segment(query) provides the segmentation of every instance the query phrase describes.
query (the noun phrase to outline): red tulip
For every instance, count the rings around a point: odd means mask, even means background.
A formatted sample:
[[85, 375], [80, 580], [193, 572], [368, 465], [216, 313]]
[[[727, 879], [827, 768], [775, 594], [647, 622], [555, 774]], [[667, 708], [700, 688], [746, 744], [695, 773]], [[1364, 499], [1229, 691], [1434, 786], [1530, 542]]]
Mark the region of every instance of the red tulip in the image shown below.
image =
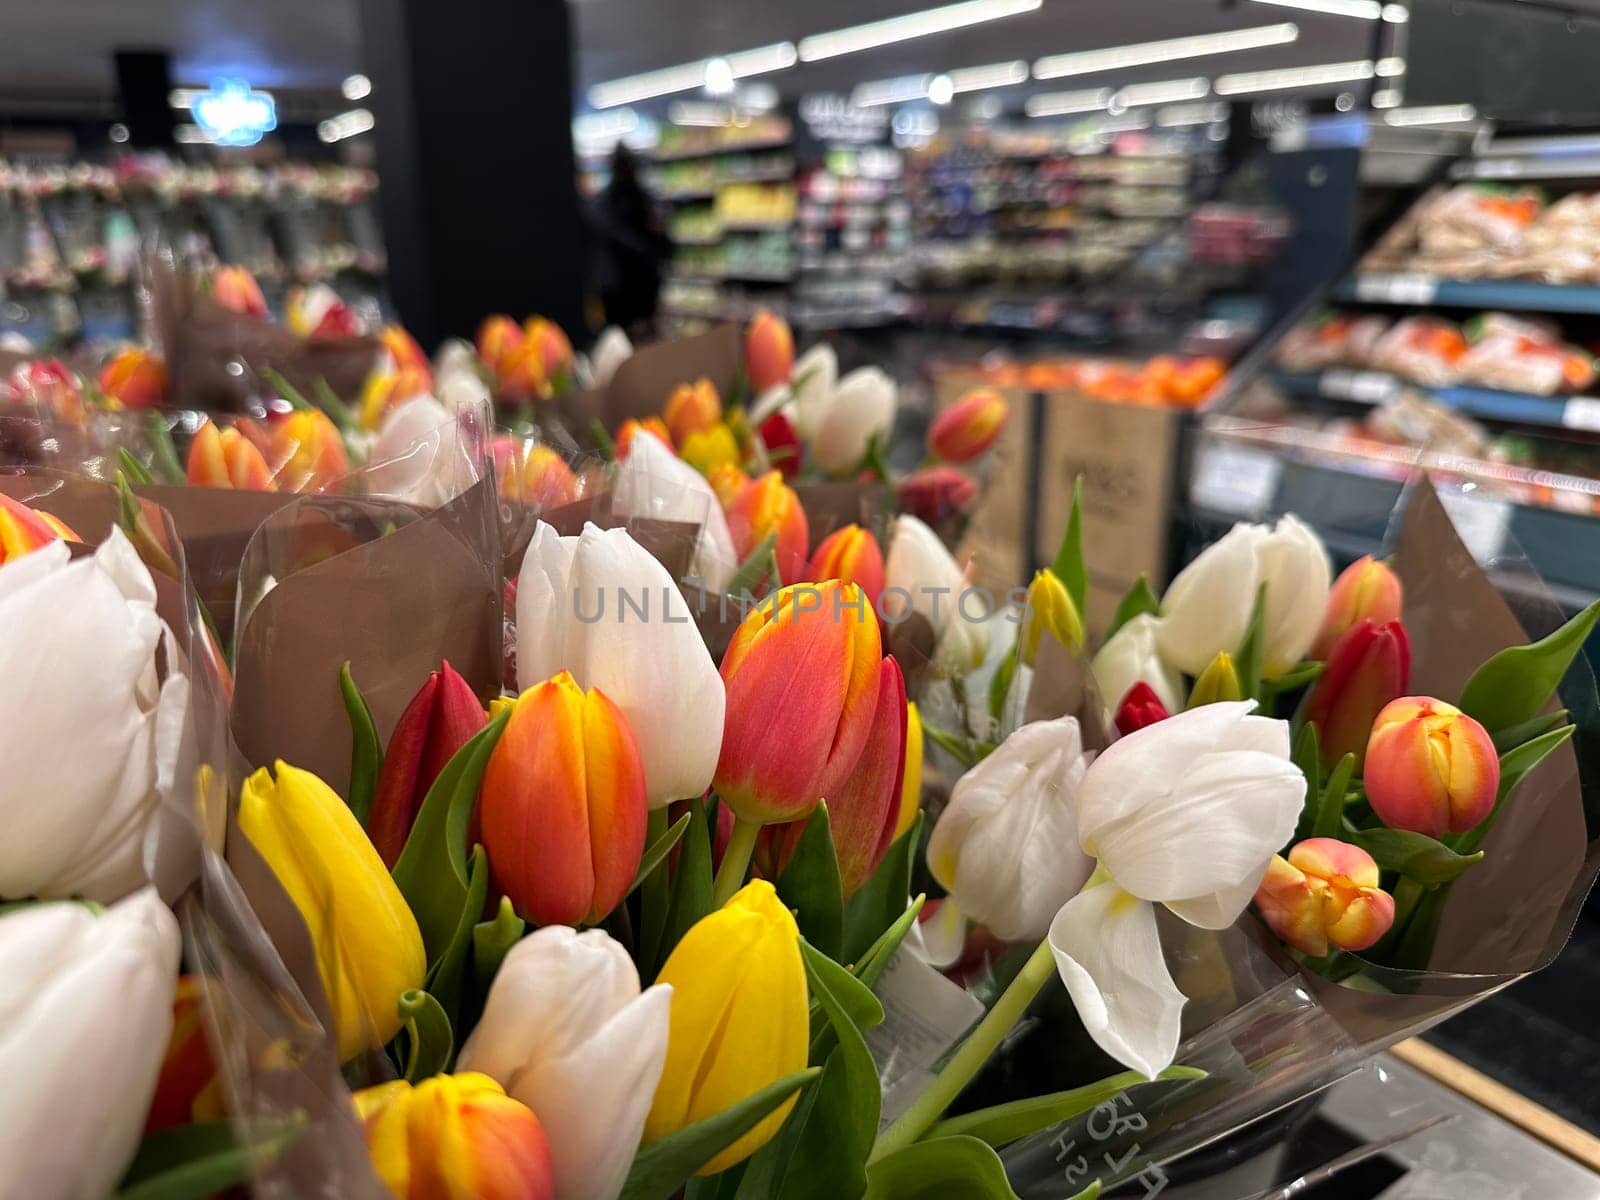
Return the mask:
[[910, 513], [931, 526], [936, 526], [965, 512], [976, 498], [978, 490], [976, 481], [950, 465], [940, 465], [926, 468], [904, 478], [896, 487], [899, 511]]
[[1500, 765], [1491, 737], [1481, 724], [1454, 707], [1431, 697], [1401, 697], [1384, 706], [1373, 725], [1366, 752], [1364, 779], [1368, 799], [1376, 815], [1389, 827], [1409, 830], [1438, 838], [1448, 833], [1465, 833], [1486, 819], [1494, 808], [1500, 780]]
[[173, 1006], [173, 1026], [145, 1125], [146, 1134], [221, 1116], [218, 1082], [205, 1031], [202, 1012], [201, 979], [185, 974], [178, 979]]
[[953, 405], [938, 415], [929, 426], [927, 442], [930, 453], [949, 462], [965, 462], [979, 457], [990, 447], [1002, 431], [1008, 415], [1008, 406], [1004, 397], [994, 388], [980, 387], [967, 392]]
[[1363, 617], [1338, 638], [1327, 656], [1325, 671], [1312, 686], [1305, 704], [1304, 719], [1317, 727], [1322, 761], [1329, 768], [1347, 753], [1355, 753], [1358, 770], [1366, 751], [1367, 741], [1379, 712], [1391, 701], [1407, 692], [1412, 655], [1407, 634], [1400, 620], [1392, 620], [1379, 627]]
[[1114, 722], [1119, 734], [1126, 735], [1167, 718], [1170, 714], [1153, 688], [1142, 680], [1133, 684], [1121, 701], [1115, 713]]
[[875, 613], [885, 585], [884, 561], [878, 543], [871, 533], [857, 525], [851, 524], [834, 531], [818, 545], [805, 572], [806, 578], [814, 580], [836, 579], [859, 584]]
[[764, 420], [757, 430], [766, 448], [770, 465], [780, 471], [786, 479], [794, 477], [800, 471], [802, 450], [798, 434], [788, 416], [781, 412], [776, 412]]
[[1403, 591], [1399, 578], [1386, 564], [1367, 555], [1353, 563], [1340, 574], [1331, 588], [1323, 623], [1308, 656], [1315, 660], [1326, 660], [1341, 636], [1361, 620], [1370, 620], [1374, 626], [1382, 626], [1399, 619], [1402, 611]]

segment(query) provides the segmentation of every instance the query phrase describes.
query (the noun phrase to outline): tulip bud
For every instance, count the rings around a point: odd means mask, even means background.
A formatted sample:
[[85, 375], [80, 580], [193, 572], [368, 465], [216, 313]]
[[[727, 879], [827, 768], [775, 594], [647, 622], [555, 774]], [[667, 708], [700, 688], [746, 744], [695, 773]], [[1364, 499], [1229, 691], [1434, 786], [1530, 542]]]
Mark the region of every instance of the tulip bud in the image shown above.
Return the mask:
[[758, 431], [765, 447], [770, 465], [781, 472], [787, 480], [798, 474], [801, 464], [801, 445], [799, 437], [790, 418], [782, 412], [776, 412], [760, 423]]
[[774, 549], [781, 583], [788, 585], [797, 582], [804, 577], [810, 535], [806, 514], [795, 492], [783, 482], [781, 474], [774, 470], [754, 479], [742, 489], [728, 508], [727, 519], [736, 554], [742, 561], [771, 534], [777, 534]]
[[1364, 849], [1335, 839], [1318, 837], [1302, 841], [1292, 848], [1287, 859], [1275, 854], [1254, 897], [1263, 918], [1277, 936], [1296, 949], [1312, 957], [1323, 957], [1333, 948], [1354, 952], [1368, 949], [1386, 933], [1394, 921], [1394, 898], [1379, 888], [1380, 874], [1377, 864]]
[[405, 991], [422, 987], [427, 965], [419, 926], [382, 861], [346, 803], [316, 774], [277, 761], [276, 780], [267, 768], [258, 769], [241, 787], [238, 819], [242, 831], [271, 868], [306, 922], [333, 1018], [339, 1059], [345, 1062], [365, 1050], [384, 1047], [401, 1029], [398, 1001]]
[[1331, 588], [1321, 627], [1309, 652], [1311, 658], [1321, 661], [1328, 659], [1334, 645], [1346, 631], [1362, 620], [1368, 620], [1376, 627], [1398, 620], [1401, 614], [1403, 592], [1400, 580], [1388, 565], [1367, 555], [1354, 562], [1339, 575]]
[[104, 395], [129, 409], [145, 409], [158, 407], [163, 403], [166, 386], [166, 370], [161, 360], [150, 352], [138, 347], [127, 347], [120, 351], [103, 367], [97, 384]]
[[[713, 1115], [806, 1066], [809, 1038], [808, 997], [796, 923], [769, 883], [760, 879], [747, 884], [722, 907], [691, 927], [668, 958], [657, 981], [672, 986], [671, 1022], [665, 1066], [645, 1126], [644, 1141], [651, 1142]], [[797, 1101], [793, 1096], [699, 1169], [700, 1176], [714, 1175], [749, 1157], [775, 1136]]]
[[427, 356], [415, 339], [401, 325], [389, 324], [384, 327], [378, 337], [399, 372], [414, 372], [426, 379], [428, 391], [432, 386], [432, 366]]
[[33, 509], [0, 492], [0, 566], [59, 538], [74, 542], [81, 542], [80, 538], [66, 525], [50, 515]]
[[659, 417], [652, 416], [641, 420], [630, 418], [623, 422], [614, 440], [616, 458], [620, 461], [628, 457], [635, 436], [641, 432], [655, 437], [668, 449], [676, 453], [670, 433], [665, 424]]
[[745, 342], [745, 358], [746, 374], [753, 392], [758, 394], [791, 378], [794, 361], [794, 345], [791, 330], [786, 322], [767, 309], [761, 309], [754, 315], [747, 330]]
[[981, 386], [968, 392], [934, 419], [928, 430], [927, 442], [930, 453], [949, 462], [967, 462], [980, 456], [992, 445], [1004, 427], [1008, 414], [1007, 402], [996, 389]]
[[522, 327], [505, 314], [492, 314], [484, 319], [477, 332], [476, 345], [480, 357], [498, 380], [510, 372], [517, 357], [521, 352], [526, 339]]
[[679, 384], [671, 393], [664, 407], [662, 416], [675, 444], [683, 446], [691, 434], [709, 431], [722, 421], [721, 403], [716, 389], [709, 379], [703, 377], [692, 383]]
[[173, 1023], [156, 1088], [145, 1123], [146, 1135], [194, 1122], [216, 1119], [222, 1115], [219, 1082], [207, 1041], [201, 1006], [203, 981], [198, 977], [186, 975], [179, 977], [173, 1004]]
[[16, 367], [9, 378], [7, 391], [12, 404], [31, 405], [49, 410], [59, 418], [76, 423], [82, 421], [86, 415], [87, 405], [77, 377], [58, 359], [26, 361]]
[[878, 367], [870, 366], [851, 371], [838, 381], [831, 395], [815, 415], [814, 433], [808, 445], [810, 459], [821, 472], [838, 475], [855, 471], [863, 465], [874, 443], [885, 452], [898, 403], [898, 388], [894, 381]]
[[705, 475], [721, 506], [725, 511], [731, 506], [738, 495], [750, 481], [749, 476], [734, 463], [726, 462], [717, 464]]
[[1156, 694], [1166, 715], [1178, 712], [1184, 708], [1184, 682], [1181, 674], [1162, 659], [1157, 646], [1161, 622], [1152, 614], [1144, 613], [1129, 620], [1110, 636], [1091, 662], [1091, 670], [1105, 709], [1105, 719], [1112, 719], [1119, 697], [1126, 697], [1137, 683], [1143, 682]]
[[902, 777], [902, 789], [898, 816], [891, 843], [910, 829], [920, 809], [923, 759], [923, 734], [919, 711], [915, 702], [907, 703], [906, 740], [905, 762]]
[[896, 487], [897, 505], [900, 511], [910, 514], [931, 525], [937, 525], [965, 513], [977, 496], [978, 486], [975, 480], [950, 465], [938, 465], [923, 469], [902, 479]]
[[647, 803], [645, 779], [633, 733], [620, 709], [597, 688], [585, 693], [566, 670], [522, 693], [484, 771], [480, 802], [483, 839], [496, 883], [524, 916], [538, 925], [596, 923], [618, 906], [630, 888], [644, 849]]
[[573, 351], [570, 341], [560, 326], [541, 316], [535, 315], [527, 318], [523, 325], [526, 341], [538, 353], [545, 377], [553, 379], [559, 375], [571, 375]]
[[1242, 686], [1231, 654], [1220, 650], [1197, 678], [1189, 696], [1187, 707], [1191, 709], [1207, 704], [1239, 701], [1243, 696]]
[[237, 430], [232, 428], [219, 428], [214, 422], [206, 420], [191, 440], [186, 461], [186, 477], [189, 484], [227, 489], [270, 491], [276, 490], [268, 465], [260, 450]]
[[741, 460], [738, 444], [731, 429], [724, 423], [719, 422], [706, 429], [688, 433], [678, 442], [680, 456], [703, 475], [709, 475], [715, 470], [725, 465], [737, 465]]
[[370, 838], [386, 866], [392, 869], [400, 856], [426, 794], [450, 758], [487, 723], [485, 713], [468, 683], [446, 662], [433, 672], [408, 704], [394, 727], [376, 784], [369, 826]]
[[829, 581], [788, 587], [768, 597], [739, 625], [720, 665], [727, 692], [724, 734], [714, 785], [722, 801], [743, 820], [763, 824], [791, 821], [808, 816], [820, 798], [839, 794], [860, 757], [877, 705], [882, 654], [878, 624], [859, 585]]
[[1305, 703], [1304, 720], [1316, 724], [1321, 757], [1325, 767], [1336, 763], [1347, 753], [1354, 753], [1359, 771], [1375, 719], [1384, 707], [1407, 691], [1412, 656], [1408, 636], [1401, 622], [1393, 619], [1379, 628], [1364, 617], [1340, 635], [1327, 655], [1325, 670], [1312, 686]]
[[352, 308], [341, 299], [333, 289], [324, 284], [316, 284], [307, 288], [298, 288], [291, 292], [286, 302], [285, 323], [291, 332], [303, 337], [351, 337], [363, 333], [362, 323]]
[[519, 404], [551, 395], [551, 387], [539, 346], [524, 340], [510, 355], [503, 371], [497, 373], [498, 395], [504, 400]]
[[871, 533], [854, 523], [832, 532], [818, 545], [805, 572], [806, 579], [819, 581], [833, 579], [859, 584], [869, 603], [876, 612], [885, 581], [883, 557], [877, 542]]
[[429, 1077], [414, 1085], [402, 1079], [360, 1091], [353, 1098], [365, 1126], [367, 1142], [374, 1169], [389, 1192], [400, 1200], [552, 1200], [555, 1196], [550, 1149], [540, 1121], [531, 1109], [506, 1095], [500, 1085], [486, 1075], [466, 1072]]
[[300, 410], [289, 414], [269, 427], [275, 459], [282, 462], [277, 475], [279, 490], [295, 492], [320, 491], [351, 472], [351, 467], [340, 433], [324, 412]]
[[431, 386], [431, 372], [408, 367], [391, 371], [374, 371], [366, 378], [358, 404], [360, 425], [366, 429], [377, 429], [387, 415], [410, 399], [430, 394]]
[[238, 314], [265, 320], [268, 316], [267, 306], [259, 286], [252, 274], [243, 267], [224, 265], [216, 268], [212, 277], [212, 299], [222, 307]]
[[1114, 723], [1119, 733], [1125, 736], [1170, 716], [1160, 697], [1149, 684], [1141, 680], [1132, 685], [1122, 699], [1114, 715]]
[[1389, 827], [1414, 831], [1436, 838], [1470, 830], [1488, 817], [1495, 805], [1500, 779], [1500, 765], [1491, 737], [1482, 725], [1453, 706], [1431, 697], [1402, 697], [1387, 704], [1377, 715], [1367, 744], [1364, 777], [1368, 800], [1380, 820]]
[[1048, 568], [1037, 572], [1027, 592], [1025, 618], [1020, 637], [1019, 646], [1021, 661], [1031, 667], [1035, 663], [1041, 638], [1046, 631], [1068, 650], [1077, 649], [1083, 645], [1084, 631], [1081, 617], [1071, 596], [1058, 576]]
[[581, 486], [577, 476], [556, 451], [546, 445], [532, 444], [521, 454], [521, 444], [516, 438], [505, 436], [495, 438], [492, 453], [499, 467], [499, 485], [501, 494], [537, 510], [553, 509], [572, 503], [579, 498]]

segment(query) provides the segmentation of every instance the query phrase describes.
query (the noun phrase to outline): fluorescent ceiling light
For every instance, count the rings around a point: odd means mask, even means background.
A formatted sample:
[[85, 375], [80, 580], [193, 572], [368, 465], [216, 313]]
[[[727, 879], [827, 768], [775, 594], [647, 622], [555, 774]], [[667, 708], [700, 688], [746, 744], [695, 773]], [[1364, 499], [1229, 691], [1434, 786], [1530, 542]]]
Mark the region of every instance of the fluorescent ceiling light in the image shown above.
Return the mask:
[[370, 79], [363, 74], [352, 74], [344, 79], [341, 85], [341, 93], [348, 100], [354, 101], [362, 99], [369, 95], [373, 89]]
[[1399, 24], [1409, 22], [1410, 18], [1409, 6], [1398, 3], [1385, 3], [1382, 10], [1382, 17], [1387, 22]]
[[955, 95], [955, 89], [953, 81], [947, 73], [935, 76], [929, 83], [926, 94], [929, 101], [937, 105], [942, 106], [949, 104]]
[[194, 100], [206, 90], [202, 88], [175, 88], [170, 91], [168, 96], [169, 106], [175, 109], [191, 109]]
[[1375, 75], [1375, 64], [1370, 60], [1354, 61], [1223, 75], [1215, 80], [1214, 89], [1218, 95], [1233, 95], [1257, 92], [1312, 87], [1368, 80]]
[[905, 103], [925, 99], [934, 78], [932, 74], [919, 74], [863, 83], [853, 89], [850, 99], [852, 106], [862, 108], [891, 104]]
[[1033, 73], [1036, 79], [1049, 79], [1281, 45], [1294, 42], [1298, 37], [1298, 27], [1291, 22], [1212, 34], [1190, 36], [1102, 49], [1047, 56], [1034, 62]]
[[1198, 78], [1129, 85], [1119, 89], [1113, 98], [1112, 108], [1123, 110], [1142, 106], [1157, 105], [1204, 99], [1210, 93], [1210, 83], [1207, 78]]
[[319, 123], [317, 128], [319, 139], [326, 143], [332, 143], [372, 130], [375, 125], [374, 115], [368, 110], [361, 107], [327, 119]]
[[1374, 91], [1371, 100], [1372, 108], [1377, 109], [1391, 109], [1401, 105], [1402, 95], [1398, 88], [1384, 88]]
[[1077, 114], [1104, 110], [1109, 106], [1114, 93], [1108, 88], [1038, 93], [1025, 100], [1024, 111], [1029, 117], [1046, 117]]
[[797, 49], [802, 61], [811, 62], [902, 41], [957, 29], [993, 20], [1025, 13], [1040, 8], [1043, 0], [966, 0], [960, 2], [802, 38]]
[[1406, 62], [1404, 58], [1398, 57], [1387, 57], [1377, 60], [1375, 66], [1375, 73], [1381, 78], [1392, 78], [1405, 74], [1406, 68]]
[[734, 117], [731, 105], [710, 101], [683, 100], [673, 102], [668, 108], [668, 120], [675, 125], [703, 127], [723, 127], [731, 124]]
[[1414, 126], [1446, 124], [1474, 121], [1478, 115], [1476, 109], [1469, 104], [1422, 106], [1408, 108], [1393, 108], [1384, 115], [1385, 122], [1392, 126]]
[[594, 108], [603, 109], [636, 102], [681, 91], [703, 88], [712, 74], [721, 75], [722, 67], [712, 65], [718, 61], [725, 63], [732, 78], [737, 79], [789, 68], [797, 62], [795, 45], [790, 42], [781, 42], [735, 53], [659, 69], [596, 84], [589, 91], [589, 101]]
[[1024, 83], [1028, 78], [1028, 68], [1024, 60], [1013, 61], [953, 70], [948, 74], [956, 94]]
[[174, 139], [178, 142], [188, 144], [211, 144], [214, 140], [213, 135], [196, 124], [190, 123], [185, 123], [174, 126]]
[[1155, 114], [1155, 124], [1164, 128], [1172, 128], [1214, 123], [1227, 119], [1228, 109], [1226, 104], [1218, 102], [1201, 102], [1175, 105], [1158, 109]]
[[1257, 3], [1322, 14], [1349, 17], [1376, 22], [1383, 14], [1383, 5], [1377, 0], [1253, 0]]
[[937, 104], [947, 104], [954, 95], [1027, 82], [1027, 64], [1021, 60], [953, 70], [942, 74], [925, 73], [866, 82], [856, 86], [851, 93], [850, 102], [854, 107], [861, 108], [910, 102], [927, 99]]

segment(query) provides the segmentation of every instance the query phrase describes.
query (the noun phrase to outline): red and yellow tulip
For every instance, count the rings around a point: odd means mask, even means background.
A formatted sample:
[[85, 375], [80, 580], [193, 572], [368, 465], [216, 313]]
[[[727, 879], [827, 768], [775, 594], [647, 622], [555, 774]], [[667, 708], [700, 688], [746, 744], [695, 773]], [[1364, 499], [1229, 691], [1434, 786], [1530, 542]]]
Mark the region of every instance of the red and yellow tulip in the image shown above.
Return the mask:
[[663, 409], [662, 416], [674, 445], [685, 446], [690, 435], [711, 430], [722, 422], [721, 402], [716, 389], [709, 379], [703, 377], [692, 383], [679, 384], [670, 394]]
[[542, 354], [537, 345], [524, 341], [510, 357], [503, 371], [497, 372], [497, 396], [504, 400], [519, 404], [551, 395], [550, 379], [545, 369]]
[[424, 375], [428, 381], [427, 388], [431, 390], [432, 382], [432, 368], [430, 360], [417, 342], [408, 331], [398, 324], [385, 325], [380, 333], [379, 340], [389, 355], [397, 371], [413, 371]]
[[1002, 431], [1008, 415], [1008, 404], [999, 391], [990, 387], [980, 387], [967, 392], [953, 405], [939, 414], [930, 425], [927, 438], [928, 450], [935, 456], [948, 462], [966, 462], [981, 456], [993, 443]]
[[910, 829], [921, 806], [924, 740], [919, 711], [915, 702], [907, 702], [905, 757], [898, 814], [892, 840], [898, 838]]
[[269, 466], [258, 447], [235, 428], [219, 428], [209, 420], [202, 424], [190, 443], [186, 465], [186, 481], [192, 485], [238, 490], [272, 491], [276, 489]]
[[1362, 620], [1370, 621], [1375, 628], [1400, 619], [1404, 592], [1399, 578], [1388, 565], [1368, 554], [1354, 562], [1341, 573], [1332, 585], [1322, 625], [1309, 653], [1311, 658], [1321, 661], [1327, 660], [1335, 644], [1345, 632]]
[[1330, 838], [1311, 838], [1294, 845], [1287, 858], [1275, 854], [1255, 895], [1255, 903], [1271, 930], [1286, 943], [1312, 957], [1322, 957], [1333, 948], [1359, 952], [1375, 944], [1391, 927], [1395, 913], [1394, 898], [1380, 888], [1380, 871], [1374, 859], [1360, 847]]
[[523, 328], [526, 344], [533, 346], [538, 353], [544, 377], [552, 380], [561, 375], [570, 375], [573, 361], [573, 348], [566, 334], [557, 324], [539, 315], [532, 315], [525, 320]]
[[794, 344], [791, 330], [785, 321], [767, 309], [761, 309], [753, 317], [746, 332], [745, 347], [746, 373], [751, 387], [757, 395], [772, 387], [790, 380], [794, 361]]
[[431, 369], [408, 366], [390, 370], [373, 371], [364, 383], [359, 403], [359, 418], [363, 428], [376, 430], [381, 424], [385, 416], [407, 400], [431, 392]]
[[499, 470], [499, 487], [502, 495], [539, 510], [561, 507], [578, 499], [581, 489], [578, 477], [556, 451], [543, 444], [529, 444], [524, 454], [522, 444], [512, 436], [495, 439], [493, 451]]
[[629, 418], [623, 422], [614, 440], [616, 459], [626, 459], [631, 450], [634, 438], [642, 433], [656, 438], [666, 447], [676, 453], [670, 432], [660, 417], [652, 416], [642, 419]]
[[81, 422], [87, 414], [88, 405], [77, 377], [58, 359], [45, 359], [26, 362], [16, 367], [7, 381], [7, 393], [12, 404], [31, 405], [47, 409], [63, 420], [75, 423]]
[[1406, 692], [1410, 677], [1411, 653], [1408, 635], [1399, 619], [1377, 626], [1369, 619], [1361, 618], [1338, 638], [1327, 655], [1325, 672], [1314, 682], [1305, 704], [1304, 719], [1316, 725], [1322, 760], [1327, 767], [1338, 762], [1346, 752], [1355, 754], [1358, 769], [1362, 763], [1375, 719], [1385, 706]]
[[738, 466], [732, 462], [719, 464], [705, 475], [724, 511], [728, 509], [746, 485], [750, 482], [750, 477]]
[[813, 580], [835, 579], [858, 584], [866, 595], [869, 604], [876, 610], [885, 585], [884, 563], [880, 547], [872, 534], [858, 525], [850, 523], [831, 533], [817, 546], [805, 571], [806, 578]]
[[920, 470], [902, 479], [896, 487], [897, 505], [901, 511], [915, 516], [929, 525], [936, 526], [966, 512], [976, 498], [978, 490], [977, 482], [953, 466], [942, 464]]
[[159, 407], [164, 401], [167, 380], [166, 369], [160, 358], [144, 348], [130, 346], [121, 350], [102, 368], [98, 381], [99, 390], [109, 399], [128, 409], [145, 409]]
[[272, 422], [268, 425], [268, 435], [273, 449], [272, 460], [280, 463], [276, 479], [280, 491], [305, 492], [322, 490], [351, 471], [351, 465], [340, 433], [327, 414], [319, 410], [299, 410]]
[[198, 977], [185, 974], [178, 979], [173, 1006], [173, 1024], [145, 1127], [147, 1134], [195, 1122], [216, 1119], [222, 1115], [220, 1088], [206, 1036], [201, 1005], [203, 981]]
[[484, 319], [480, 325], [476, 336], [476, 347], [480, 357], [497, 379], [509, 373], [516, 357], [520, 354], [526, 339], [523, 329], [511, 318], [503, 314], [492, 314]]
[[781, 583], [790, 584], [804, 578], [810, 533], [805, 511], [793, 489], [784, 483], [780, 472], [773, 470], [749, 482], [743, 487], [727, 510], [728, 525], [736, 553], [743, 560], [771, 534], [776, 534], [774, 549]]
[[268, 316], [266, 302], [259, 286], [253, 275], [243, 267], [224, 265], [216, 268], [212, 277], [211, 293], [213, 300], [227, 310], [243, 315], [265, 320]]
[[81, 542], [77, 534], [53, 515], [32, 508], [0, 492], [0, 566], [35, 550], [58, 538], [73, 542]]
[[1367, 745], [1364, 772], [1367, 797], [1375, 813], [1385, 825], [1435, 837], [1467, 831], [1482, 822], [1494, 808], [1500, 779], [1500, 765], [1491, 737], [1480, 723], [1448, 704], [1430, 697], [1403, 697], [1390, 702], [1378, 713]]

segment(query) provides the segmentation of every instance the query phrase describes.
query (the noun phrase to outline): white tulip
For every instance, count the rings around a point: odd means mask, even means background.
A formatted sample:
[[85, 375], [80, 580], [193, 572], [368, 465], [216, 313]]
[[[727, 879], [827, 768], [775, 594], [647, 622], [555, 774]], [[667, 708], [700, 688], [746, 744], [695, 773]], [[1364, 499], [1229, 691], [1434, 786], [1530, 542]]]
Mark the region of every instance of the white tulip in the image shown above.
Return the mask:
[[979, 604], [969, 604], [965, 613], [960, 599], [969, 582], [966, 574], [933, 530], [914, 515], [900, 514], [893, 522], [885, 564], [885, 588], [881, 603], [884, 619], [896, 624], [914, 613], [927, 619], [935, 635], [934, 665], [943, 673], [964, 674], [977, 669], [989, 654], [994, 634], [1004, 636], [1005, 630], [992, 630]]
[[489, 410], [492, 404], [492, 399], [488, 386], [478, 368], [474, 362], [448, 366], [435, 373], [435, 390], [438, 400], [448, 412], [458, 415]]
[[627, 952], [599, 928], [580, 933], [562, 925], [539, 929], [512, 948], [494, 979], [483, 1017], [460, 1054], [459, 1069], [487, 1073], [536, 1114], [548, 1138], [556, 1193], [563, 1200], [614, 1200], [622, 1192], [661, 1073], [667, 1049], [672, 988], [664, 983], [641, 992], [638, 974]]
[[660, 808], [672, 801], [701, 795], [709, 785], [720, 755], [726, 698], [723, 682], [683, 598], [666, 568], [622, 529], [603, 530], [587, 524], [580, 536], [561, 537], [540, 521], [523, 560], [517, 595], [518, 674], [523, 690], [566, 669], [583, 688], [598, 688], [626, 714], [641, 758], [651, 808]]
[[913, 923], [904, 941], [905, 948], [917, 958], [936, 969], [942, 970], [957, 964], [964, 954], [968, 927], [967, 919], [953, 899], [948, 896], [941, 900], [926, 900], [923, 913], [933, 912]]
[[[480, 368], [481, 360], [473, 343], [461, 338], [451, 338], [441, 343], [433, 358], [433, 369], [436, 380], [441, 376], [456, 373], [465, 369], [476, 372]], [[392, 356], [389, 361], [393, 363]]]
[[869, 366], [852, 371], [839, 380], [815, 424], [814, 434], [807, 440], [810, 461], [824, 472], [837, 473], [849, 471], [859, 466], [868, 453], [869, 446], [875, 438], [885, 450], [897, 407], [897, 385], [879, 367]]
[[1185, 689], [1181, 673], [1162, 659], [1158, 649], [1161, 620], [1149, 614], [1141, 614], [1125, 622], [1092, 659], [1091, 670], [1102, 702], [1104, 719], [1109, 725], [1121, 701], [1136, 683], [1144, 682], [1154, 690], [1169, 714], [1181, 711], [1185, 702]]
[[1080, 849], [1072, 801], [1088, 767], [1077, 719], [1069, 716], [1023, 726], [958, 780], [930, 838], [926, 857], [931, 872], [966, 916], [988, 927], [998, 937], [1009, 942], [1042, 939], [1056, 913], [1082, 886], [1093, 870], [1093, 860]]
[[7, 1084], [0, 1098], [0, 1196], [8, 1200], [102, 1200], [111, 1194], [138, 1145], [169, 1040], [181, 941], [176, 919], [151, 888], [123, 900], [100, 915], [80, 903], [27, 905], [0, 918], [0, 1076]]
[[819, 343], [804, 353], [794, 362], [791, 377], [794, 398], [793, 419], [796, 430], [801, 439], [808, 443], [815, 437], [833, 396], [838, 376], [837, 358], [833, 348], [825, 343]]
[[654, 437], [635, 437], [628, 455], [619, 465], [613, 491], [613, 509], [620, 517], [689, 522], [702, 527], [690, 568], [711, 594], [721, 594], [740, 562], [721, 504], [706, 478]]
[[[164, 819], [163, 802], [175, 788], [189, 701], [188, 679], [173, 669], [164, 684], [158, 680], [157, 651], [165, 639], [168, 664], [176, 658], [169, 634], [155, 611], [155, 588], [148, 571], [119, 529], [90, 557], [70, 561], [67, 546], [57, 540], [0, 568], [0, 731], [0, 899], [85, 897], [109, 904], [147, 883], [144, 847], [151, 826]], [[188, 880], [165, 872], [155, 883], [174, 896]]]
[[1263, 652], [1263, 673], [1272, 678], [1292, 668], [1308, 651], [1320, 625], [1331, 587], [1331, 569], [1326, 551], [1317, 535], [1296, 517], [1287, 514], [1272, 528], [1242, 522], [1205, 550], [1172, 581], [1163, 600], [1159, 646], [1168, 663], [1195, 677], [1221, 652], [1236, 653], [1244, 639], [1259, 587], [1266, 585]]
[[1288, 723], [1249, 715], [1254, 703], [1248, 701], [1207, 705], [1171, 717], [1125, 736], [1093, 760], [1076, 789], [1073, 807], [1081, 850], [1098, 860], [1098, 869], [1083, 890], [1063, 905], [1049, 926], [1049, 945], [1087, 1032], [1108, 1054], [1150, 1078], [1173, 1062], [1184, 998], [1166, 967], [1157, 930], [1154, 905], [1160, 903], [1189, 923], [1208, 929], [1228, 928], [1249, 903], [1272, 857], [1293, 834], [1304, 798], [1305, 779], [1291, 761]]
[[444, 505], [474, 483], [479, 473], [469, 457], [455, 415], [431, 395], [419, 395], [407, 400], [386, 414], [378, 430], [367, 474], [371, 493], [427, 508]]
[[633, 353], [632, 342], [619, 327], [608, 326], [598, 337], [589, 356], [591, 367], [591, 386], [598, 388], [608, 387], [618, 369]]

